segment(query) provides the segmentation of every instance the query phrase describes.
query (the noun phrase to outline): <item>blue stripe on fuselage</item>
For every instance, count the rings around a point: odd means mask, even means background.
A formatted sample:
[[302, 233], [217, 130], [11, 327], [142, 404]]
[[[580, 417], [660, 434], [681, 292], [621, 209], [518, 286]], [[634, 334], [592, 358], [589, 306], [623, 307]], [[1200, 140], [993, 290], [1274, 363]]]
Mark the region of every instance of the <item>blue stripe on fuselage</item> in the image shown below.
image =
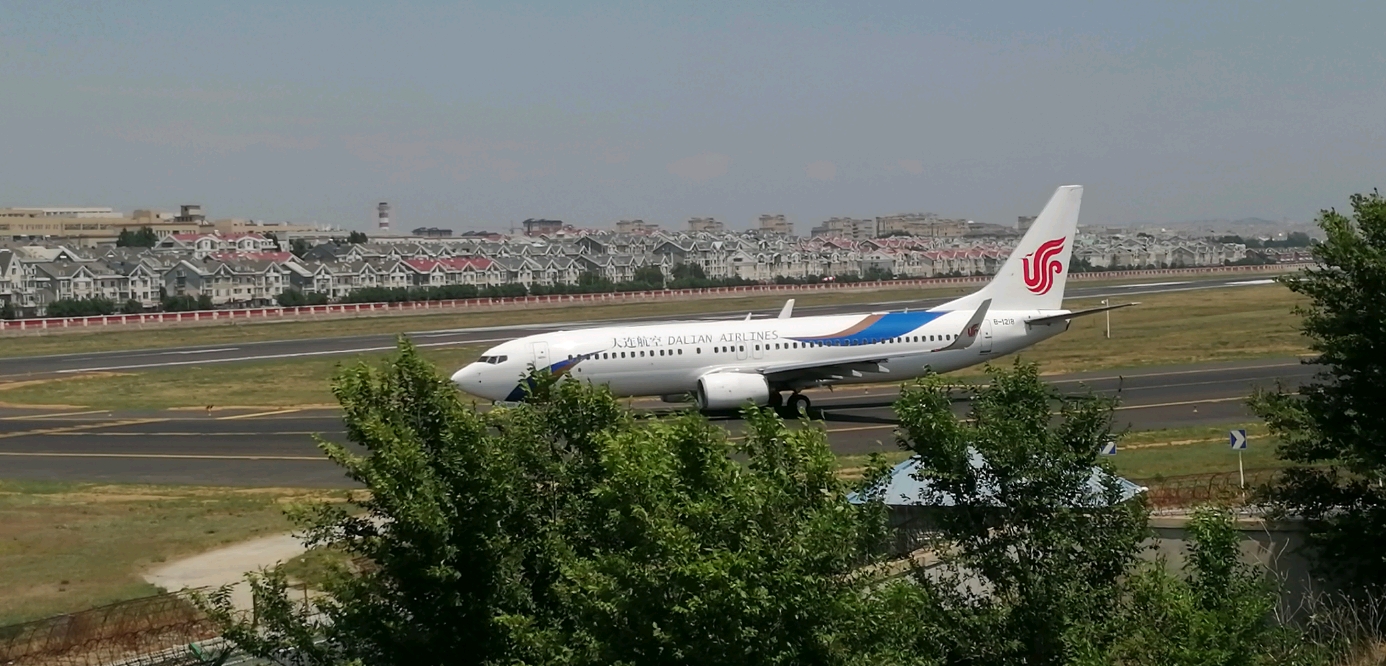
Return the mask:
[[[584, 358], [579, 356], [573, 358], [564, 360], [549, 366], [547, 370], [552, 374], [556, 375], [560, 375], [568, 372]], [[532, 381], [527, 378], [520, 382], [506, 397], [506, 402], [521, 402], [527, 397], [526, 386], [532, 387]]]
[[902, 337], [949, 313], [944, 312], [920, 311], [918, 312], [908, 312], [888, 313], [862, 330], [848, 334], [832, 334], [825, 336], [791, 338], [799, 341], [826, 344], [845, 344], [864, 343], [868, 340], [881, 340]]

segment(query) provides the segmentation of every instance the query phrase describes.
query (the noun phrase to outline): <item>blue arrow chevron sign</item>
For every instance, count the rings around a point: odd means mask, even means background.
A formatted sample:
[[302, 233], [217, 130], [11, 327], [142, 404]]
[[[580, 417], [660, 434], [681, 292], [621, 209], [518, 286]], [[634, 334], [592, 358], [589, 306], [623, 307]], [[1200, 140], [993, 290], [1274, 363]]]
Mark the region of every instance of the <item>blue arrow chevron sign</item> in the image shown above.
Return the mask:
[[1229, 436], [1231, 448], [1235, 450], [1245, 450], [1247, 447], [1247, 439], [1246, 430], [1242, 429], [1238, 429], [1229, 431]]

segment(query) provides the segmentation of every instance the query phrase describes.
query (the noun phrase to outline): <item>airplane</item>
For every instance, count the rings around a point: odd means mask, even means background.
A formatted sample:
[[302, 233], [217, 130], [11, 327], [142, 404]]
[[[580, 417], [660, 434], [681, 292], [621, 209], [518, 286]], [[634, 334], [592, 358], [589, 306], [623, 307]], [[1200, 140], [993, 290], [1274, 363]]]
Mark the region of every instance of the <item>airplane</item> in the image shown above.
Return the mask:
[[732, 410], [750, 404], [775, 407], [792, 415], [808, 415], [812, 402], [802, 391], [812, 387], [905, 380], [931, 373], [947, 373], [1015, 352], [1066, 331], [1073, 318], [1136, 304], [1130, 303], [1073, 311], [1061, 307], [1076, 232], [1082, 186], [1060, 186], [992, 280], [979, 291], [927, 310], [793, 317], [791, 299], [776, 318], [710, 321], [685, 321], [600, 327], [536, 334], [500, 344], [452, 375], [451, 380], [461, 391], [500, 403], [524, 401], [530, 371], [536, 368], [606, 387], [617, 397], [658, 396], [674, 402], [690, 395], [703, 411]]

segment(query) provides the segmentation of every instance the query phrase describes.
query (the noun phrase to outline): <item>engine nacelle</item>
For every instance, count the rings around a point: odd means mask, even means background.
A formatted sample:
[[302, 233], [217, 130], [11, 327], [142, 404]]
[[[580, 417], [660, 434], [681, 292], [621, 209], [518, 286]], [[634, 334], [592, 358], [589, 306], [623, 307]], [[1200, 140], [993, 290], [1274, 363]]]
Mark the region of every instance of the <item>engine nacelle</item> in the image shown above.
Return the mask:
[[759, 374], [730, 372], [718, 372], [705, 375], [698, 379], [697, 402], [699, 408], [705, 410], [715, 410], [738, 409], [751, 402], [758, 406], [764, 406], [769, 402], [770, 389], [765, 377]]

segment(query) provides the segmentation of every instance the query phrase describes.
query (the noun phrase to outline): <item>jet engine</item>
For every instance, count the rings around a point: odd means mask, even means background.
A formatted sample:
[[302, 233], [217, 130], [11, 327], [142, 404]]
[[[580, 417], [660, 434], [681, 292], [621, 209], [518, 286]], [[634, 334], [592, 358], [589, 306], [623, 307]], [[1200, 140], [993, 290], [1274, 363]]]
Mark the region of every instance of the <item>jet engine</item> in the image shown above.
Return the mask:
[[750, 401], [758, 406], [764, 406], [769, 402], [770, 389], [765, 377], [759, 374], [731, 372], [709, 373], [699, 378], [696, 400], [699, 408], [705, 410], [715, 410], [738, 409]]

